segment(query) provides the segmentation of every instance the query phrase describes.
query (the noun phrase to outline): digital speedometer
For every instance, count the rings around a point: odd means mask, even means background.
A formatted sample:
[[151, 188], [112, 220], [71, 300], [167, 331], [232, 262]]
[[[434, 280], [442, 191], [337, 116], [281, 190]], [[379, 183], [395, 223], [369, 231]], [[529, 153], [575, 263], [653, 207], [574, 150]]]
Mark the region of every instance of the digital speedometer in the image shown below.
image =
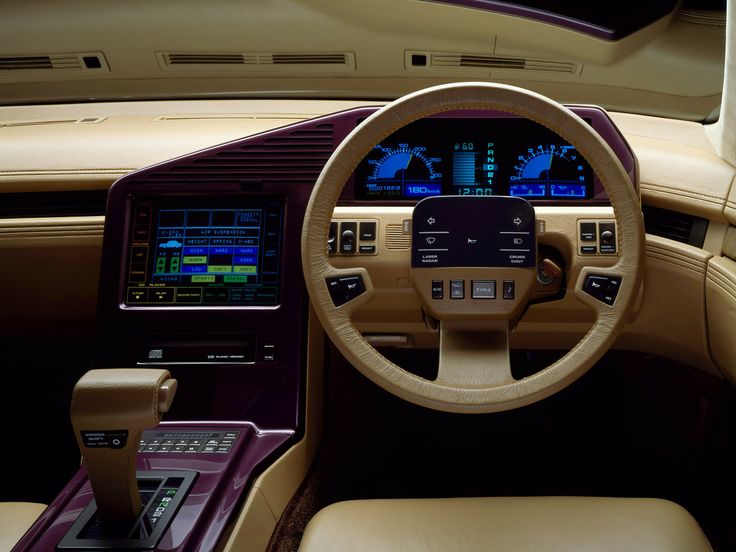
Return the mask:
[[435, 164], [441, 162], [442, 158], [429, 156], [425, 146], [411, 146], [403, 142], [395, 147], [387, 147], [380, 144], [374, 147], [366, 162], [371, 172], [366, 178], [366, 190], [368, 197], [377, 196], [383, 198], [398, 197], [419, 198], [442, 194], [441, 183], [442, 173], [435, 169]]

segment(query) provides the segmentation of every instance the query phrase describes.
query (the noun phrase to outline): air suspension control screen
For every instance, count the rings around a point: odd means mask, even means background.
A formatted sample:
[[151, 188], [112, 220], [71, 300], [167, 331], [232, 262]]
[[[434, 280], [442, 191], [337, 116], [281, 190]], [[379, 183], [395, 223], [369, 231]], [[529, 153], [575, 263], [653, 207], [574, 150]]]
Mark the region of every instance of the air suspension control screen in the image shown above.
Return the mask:
[[129, 243], [125, 279], [125, 306], [165, 306], [174, 307], [213, 306], [273, 306], [279, 304], [279, 272], [281, 237], [283, 224], [283, 202], [277, 199], [256, 197], [217, 199], [203, 197], [134, 199], [131, 215]]

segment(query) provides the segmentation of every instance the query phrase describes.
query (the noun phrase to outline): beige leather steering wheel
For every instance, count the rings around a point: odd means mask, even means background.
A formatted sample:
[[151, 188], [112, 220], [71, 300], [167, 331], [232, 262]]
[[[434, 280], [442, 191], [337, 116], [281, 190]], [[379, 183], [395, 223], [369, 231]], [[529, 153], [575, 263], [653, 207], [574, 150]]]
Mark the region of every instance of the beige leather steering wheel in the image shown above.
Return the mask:
[[[350, 363], [371, 380], [391, 393], [411, 402], [442, 411], [476, 413], [499, 411], [519, 407], [542, 399], [560, 390], [579, 377], [601, 358], [617, 337], [640, 288], [643, 270], [644, 230], [639, 200], [622, 165], [610, 148], [589, 125], [566, 108], [541, 95], [511, 86], [486, 83], [463, 83], [437, 86], [402, 97], [379, 110], [354, 129], [335, 151], [324, 167], [311, 195], [302, 232], [302, 260], [306, 284], [315, 310], [327, 334]], [[510, 315], [484, 317], [474, 313], [455, 312], [440, 321], [440, 356], [438, 378], [432, 381], [413, 375], [385, 358], [362, 337], [351, 320], [352, 313], [371, 299], [374, 290], [366, 268], [337, 269], [330, 264], [326, 246], [331, 218], [343, 186], [360, 161], [374, 146], [398, 129], [418, 119], [449, 111], [470, 109], [501, 111], [530, 119], [549, 128], [576, 148], [590, 164], [607, 192], [616, 218], [619, 249], [618, 262], [611, 268], [583, 267], [573, 289], [576, 297], [594, 311], [596, 319], [590, 330], [564, 357], [535, 375], [519, 380], [512, 378], [508, 358], [508, 332], [513, 322]], [[582, 290], [590, 273], [620, 278], [618, 294], [612, 306], [600, 301]], [[327, 280], [347, 276], [361, 276], [366, 291], [336, 308], [328, 289]]]

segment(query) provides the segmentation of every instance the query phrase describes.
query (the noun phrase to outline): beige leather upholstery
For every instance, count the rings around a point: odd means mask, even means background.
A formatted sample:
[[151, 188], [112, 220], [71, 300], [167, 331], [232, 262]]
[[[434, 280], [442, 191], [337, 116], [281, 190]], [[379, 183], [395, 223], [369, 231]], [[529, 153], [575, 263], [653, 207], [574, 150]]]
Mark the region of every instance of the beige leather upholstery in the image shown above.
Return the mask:
[[680, 506], [672, 502], [655, 499], [562, 497], [513, 497], [507, 498], [415, 499], [354, 501], [338, 503], [321, 510], [307, 526], [299, 552], [369, 552], [522, 551], [526, 552], [541, 551], [589, 551], [707, 552], [712, 550], [707, 539], [692, 516]]
[[11, 550], [46, 508], [45, 504], [22, 502], [0, 502], [0, 550]]
[[[141, 505], [135, 470], [137, 450], [141, 432], [159, 423], [163, 412], [167, 411], [176, 388], [168, 370], [150, 369], [99, 369], [89, 371], [79, 380], [74, 389], [71, 406], [71, 417], [79, 447], [85, 461], [100, 515], [104, 519], [117, 522], [132, 522], [140, 511]], [[86, 442], [82, 435], [83, 431], [97, 434], [126, 432], [127, 438], [118, 439], [123, 442], [116, 446]], [[173, 382], [167, 389], [167, 382]]]

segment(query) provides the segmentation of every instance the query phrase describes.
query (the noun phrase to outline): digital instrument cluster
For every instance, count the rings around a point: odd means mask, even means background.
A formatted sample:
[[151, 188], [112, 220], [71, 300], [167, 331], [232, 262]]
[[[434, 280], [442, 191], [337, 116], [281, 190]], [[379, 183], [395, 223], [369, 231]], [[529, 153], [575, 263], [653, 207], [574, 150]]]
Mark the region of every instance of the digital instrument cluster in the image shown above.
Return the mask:
[[462, 196], [515, 196], [533, 200], [581, 200], [594, 198], [594, 178], [592, 169], [576, 149], [552, 131], [530, 120], [511, 117], [496, 118], [432, 118], [419, 120], [397, 131], [375, 146], [356, 168], [354, 186], [355, 200], [417, 200], [427, 197], [443, 195]]

